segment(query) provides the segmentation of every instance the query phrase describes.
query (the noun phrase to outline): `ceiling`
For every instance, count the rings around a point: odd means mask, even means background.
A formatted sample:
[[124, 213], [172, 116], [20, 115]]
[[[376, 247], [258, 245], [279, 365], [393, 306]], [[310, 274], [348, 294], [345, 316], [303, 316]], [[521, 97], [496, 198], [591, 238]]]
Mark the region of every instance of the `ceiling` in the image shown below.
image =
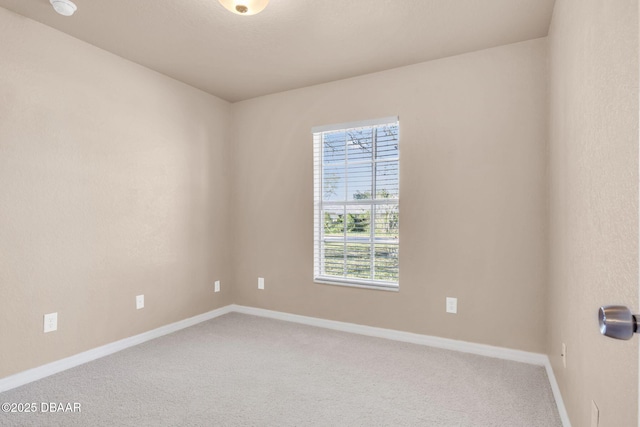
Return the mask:
[[0, 6], [40, 22], [125, 58], [232, 102], [272, 93], [336, 80], [463, 53], [547, 36], [555, 0], [272, 0], [262, 13], [252, 16], [241, 16], [230, 13], [216, 0], [74, 0], [79, 10], [70, 18], [55, 13], [48, 0], [0, 0]]

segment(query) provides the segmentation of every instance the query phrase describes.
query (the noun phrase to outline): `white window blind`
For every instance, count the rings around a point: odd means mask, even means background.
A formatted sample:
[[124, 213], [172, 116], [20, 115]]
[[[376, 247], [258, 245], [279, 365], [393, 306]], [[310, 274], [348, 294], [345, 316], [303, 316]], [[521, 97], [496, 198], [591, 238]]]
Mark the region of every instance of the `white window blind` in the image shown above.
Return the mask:
[[319, 282], [392, 289], [397, 289], [399, 282], [399, 124], [397, 116], [361, 122], [317, 127], [313, 129], [314, 163], [314, 280]]

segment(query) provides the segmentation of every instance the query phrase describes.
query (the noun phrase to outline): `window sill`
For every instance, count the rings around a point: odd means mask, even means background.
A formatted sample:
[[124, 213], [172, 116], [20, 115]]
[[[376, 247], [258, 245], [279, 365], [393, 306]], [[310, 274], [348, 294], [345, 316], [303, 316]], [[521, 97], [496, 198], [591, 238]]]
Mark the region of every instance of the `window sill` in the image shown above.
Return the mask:
[[319, 277], [314, 279], [314, 283], [338, 286], [359, 288], [376, 290], [381, 291], [399, 292], [399, 285], [385, 285], [368, 283], [363, 281], [362, 283], [346, 281], [341, 281], [329, 279], [327, 278]]

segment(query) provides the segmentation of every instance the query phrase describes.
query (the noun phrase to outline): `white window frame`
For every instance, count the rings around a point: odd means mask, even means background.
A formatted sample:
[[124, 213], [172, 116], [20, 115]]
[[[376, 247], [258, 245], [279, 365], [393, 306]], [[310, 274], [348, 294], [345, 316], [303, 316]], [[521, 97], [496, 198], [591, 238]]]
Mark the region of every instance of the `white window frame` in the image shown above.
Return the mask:
[[[398, 116], [392, 116], [383, 118], [354, 122], [320, 126], [312, 128], [314, 151], [314, 282], [318, 283], [395, 291], [399, 291], [399, 266], [398, 270], [398, 281], [389, 281], [370, 279], [362, 279], [343, 276], [334, 276], [324, 275], [324, 243], [331, 240], [347, 243], [346, 229], [344, 238], [325, 238], [324, 231], [323, 205], [344, 205], [346, 210], [346, 205], [366, 205], [372, 207], [370, 230], [371, 234], [370, 243], [372, 248], [371, 255], [371, 266], [372, 272], [375, 264], [375, 244], [382, 244], [387, 245], [392, 244], [398, 247], [398, 257], [400, 249], [399, 239], [387, 240], [380, 240], [375, 237], [375, 205], [381, 205], [394, 204], [398, 206], [398, 216], [399, 214], [399, 193], [397, 198], [378, 199], [374, 197], [365, 200], [323, 201], [323, 132], [329, 132], [394, 124], [398, 125], [398, 144], [400, 139], [399, 122]], [[376, 164], [384, 162], [397, 161], [398, 167], [398, 186], [399, 188], [399, 153], [397, 158], [382, 160], [376, 159], [374, 154], [371, 159], [372, 169], [372, 194], [376, 195]], [[372, 144], [376, 143], [375, 137]]]

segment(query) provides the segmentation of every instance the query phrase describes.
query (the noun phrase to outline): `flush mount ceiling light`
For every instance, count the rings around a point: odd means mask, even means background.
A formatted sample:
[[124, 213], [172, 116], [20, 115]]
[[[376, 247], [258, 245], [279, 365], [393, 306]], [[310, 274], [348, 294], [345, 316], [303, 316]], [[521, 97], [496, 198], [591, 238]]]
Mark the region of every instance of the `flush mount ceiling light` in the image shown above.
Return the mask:
[[219, 0], [220, 3], [228, 10], [236, 14], [243, 15], [254, 15], [264, 10], [270, 0]]
[[77, 6], [73, 2], [69, 0], [50, 0], [50, 2], [56, 12], [61, 15], [66, 16], [72, 16], [77, 9]]

